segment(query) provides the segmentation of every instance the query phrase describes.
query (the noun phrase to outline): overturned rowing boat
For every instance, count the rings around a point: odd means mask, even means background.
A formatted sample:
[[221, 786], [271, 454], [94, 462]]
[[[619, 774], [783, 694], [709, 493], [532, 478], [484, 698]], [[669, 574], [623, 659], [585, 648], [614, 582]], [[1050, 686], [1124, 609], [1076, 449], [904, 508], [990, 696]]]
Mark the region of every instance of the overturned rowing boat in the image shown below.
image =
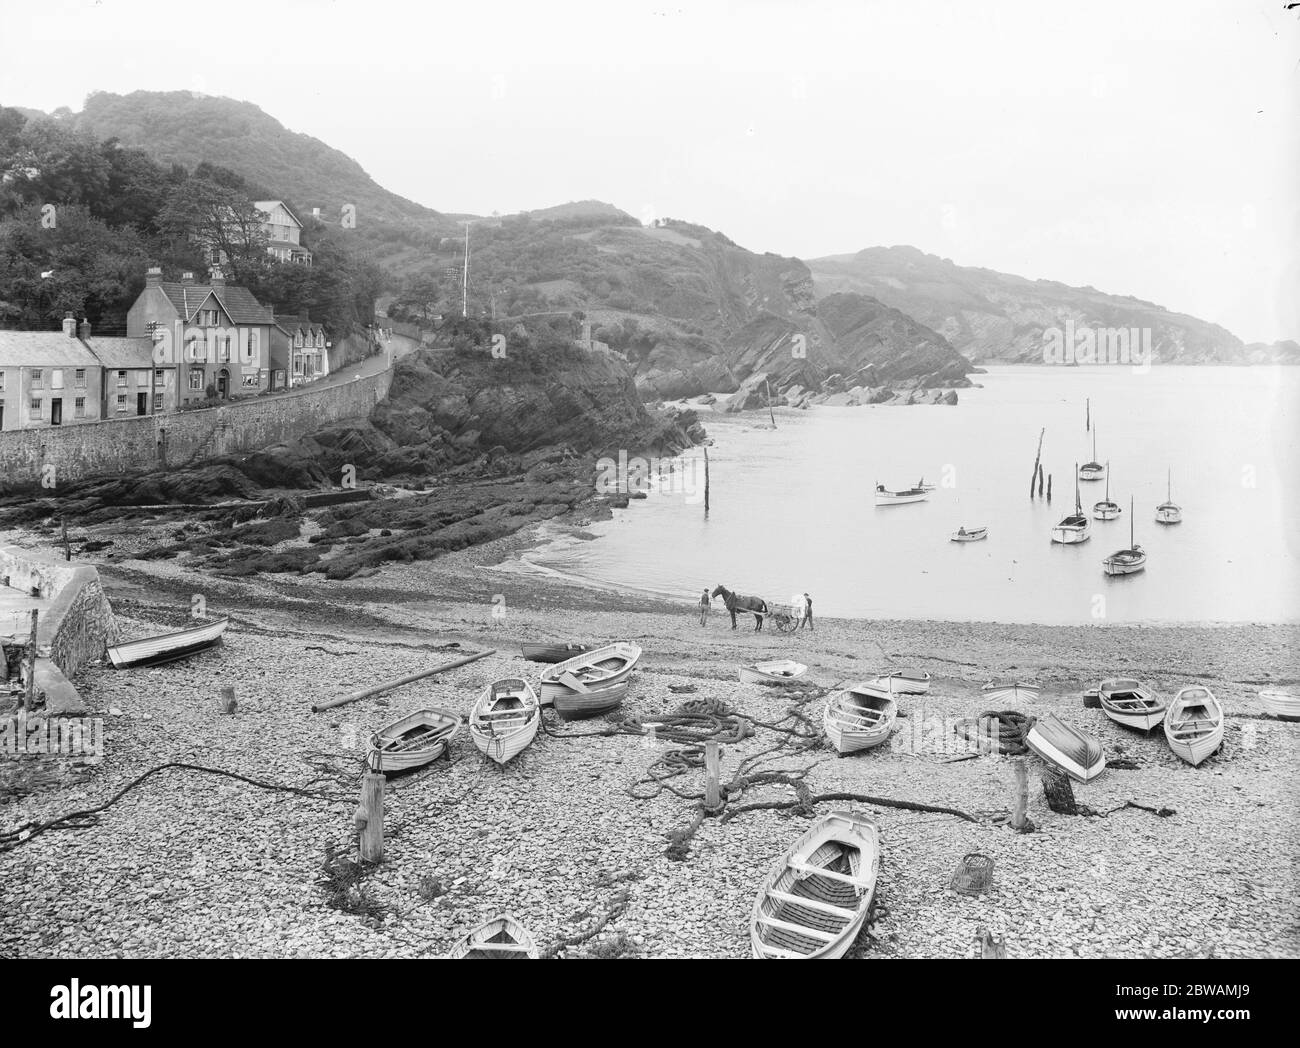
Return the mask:
[[188, 656], [220, 642], [229, 622], [229, 618], [224, 616], [209, 622], [205, 622], [185, 630], [124, 643], [108, 648], [107, 655], [115, 668], [158, 665]]
[[990, 701], [999, 702], [1008, 700], [1033, 702], [1038, 698], [1040, 688], [1034, 684], [1016, 681], [988, 681], [981, 689], [982, 696]]
[[1295, 721], [1300, 720], [1300, 696], [1286, 692], [1274, 690], [1259, 691], [1259, 700], [1266, 713], [1285, 721]]
[[559, 663], [591, 651], [591, 646], [578, 643], [552, 644], [525, 643], [521, 645], [522, 656], [529, 661], [547, 663]]
[[446, 955], [446, 959], [539, 959], [539, 950], [532, 936], [524, 926], [510, 914], [503, 914], [472, 930], [454, 944]]
[[1087, 783], [1105, 771], [1106, 763], [1102, 746], [1096, 739], [1062, 720], [1055, 713], [1050, 713], [1033, 723], [1025, 739], [1026, 745], [1039, 756], [1063, 770], [1072, 778]]

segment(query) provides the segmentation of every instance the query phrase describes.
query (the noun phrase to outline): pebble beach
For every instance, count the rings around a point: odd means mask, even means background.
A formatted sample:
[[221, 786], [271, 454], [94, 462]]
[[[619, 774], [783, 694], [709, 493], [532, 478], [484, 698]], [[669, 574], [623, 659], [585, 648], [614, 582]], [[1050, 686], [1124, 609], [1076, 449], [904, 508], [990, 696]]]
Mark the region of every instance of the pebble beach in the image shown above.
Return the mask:
[[[1257, 692], [1296, 683], [1296, 625], [1078, 626], [817, 619], [815, 632], [754, 632], [750, 617], [734, 633], [719, 601], [703, 628], [688, 593], [679, 604], [581, 586], [525, 570], [526, 533], [427, 562], [393, 565], [340, 583], [289, 574], [228, 581], [195, 573], [180, 562], [125, 560], [98, 565], [126, 636], [145, 636], [182, 625], [195, 592], [232, 621], [223, 645], [176, 664], [124, 671], [96, 665], [74, 682], [105, 729], [105, 756], [91, 765], [68, 758], [20, 758], [47, 774], [8, 775], [0, 800], [0, 832], [98, 806], [150, 769], [172, 761], [230, 772], [244, 779], [173, 767], [153, 774], [82, 828], [50, 830], [0, 854], [0, 953], [12, 957], [438, 957], [472, 926], [508, 910], [560, 957], [749, 957], [749, 918], [759, 880], [810, 822], [806, 811], [739, 807], [795, 799], [782, 784], [750, 786], [697, 826], [682, 858], [669, 857], [670, 835], [692, 824], [704, 773], [694, 768], [668, 781], [684, 796], [645, 780], [675, 744], [632, 732], [610, 733], [607, 720], [561, 722], [547, 711], [544, 733], [504, 768], [482, 759], [463, 730], [446, 758], [386, 784], [384, 858], [341, 892], [330, 893], [325, 861], [356, 854], [353, 824], [367, 739], [383, 724], [430, 705], [468, 713], [479, 690], [501, 676], [538, 677], [542, 666], [522, 660], [521, 641], [632, 641], [645, 649], [621, 712], [650, 722], [688, 700], [715, 699], [756, 722], [753, 736], [722, 746], [723, 783], [747, 760], [766, 771], [802, 771], [811, 794], [847, 792], [960, 810], [971, 818], [854, 802], [820, 803], [867, 812], [879, 825], [882, 859], [873, 918], [850, 957], [977, 957], [980, 930], [1005, 939], [1008, 957], [1300, 957], [1300, 904], [1297, 899], [1299, 725], [1262, 717]], [[1001, 676], [1035, 680], [1043, 690], [1023, 713], [1055, 712], [1101, 739], [1107, 758], [1126, 764], [1073, 791], [1096, 815], [1059, 816], [1045, 806], [1038, 757], [1028, 756], [1030, 834], [1009, 829], [1015, 760], [964, 751], [949, 725], [988, 709], [978, 687]], [[1082, 692], [1107, 676], [1138, 676], [1167, 696], [1188, 683], [1209, 685], [1228, 713], [1224, 750], [1195, 769], [1173, 756], [1159, 731], [1145, 737], [1083, 706]], [[840, 758], [818, 734], [827, 690], [904, 665], [933, 675], [928, 695], [903, 697], [892, 744]], [[382, 695], [313, 714], [311, 704], [490, 647], [494, 655]], [[784, 690], [739, 683], [737, 666], [780, 657], [808, 664], [807, 684]], [[976, 851], [995, 860], [991, 890], [967, 897], [949, 886], [962, 857]], [[220, 688], [235, 687], [237, 712], [223, 711]]]

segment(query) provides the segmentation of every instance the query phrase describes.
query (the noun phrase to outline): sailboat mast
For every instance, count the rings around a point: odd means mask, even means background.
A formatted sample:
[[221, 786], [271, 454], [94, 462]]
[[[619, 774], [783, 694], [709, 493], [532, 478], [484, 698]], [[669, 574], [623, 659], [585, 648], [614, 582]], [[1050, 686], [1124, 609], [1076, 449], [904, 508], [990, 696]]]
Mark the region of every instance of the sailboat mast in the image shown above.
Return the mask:
[[1079, 481], [1079, 468], [1077, 462], [1075, 467], [1076, 487], [1076, 507], [1075, 514], [1080, 515], [1082, 511], [1080, 496]]
[[1131, 494], [1130, 515], [1130, 548], [1135, 550], [1134, 525], [1134, 502], [1133, 497]]
[[470, 222], [466, 221], [463, 275], [462, 308], [462, 318], [467, 317], [467, 296], [468, 276], [469, 254], [469, 240]]

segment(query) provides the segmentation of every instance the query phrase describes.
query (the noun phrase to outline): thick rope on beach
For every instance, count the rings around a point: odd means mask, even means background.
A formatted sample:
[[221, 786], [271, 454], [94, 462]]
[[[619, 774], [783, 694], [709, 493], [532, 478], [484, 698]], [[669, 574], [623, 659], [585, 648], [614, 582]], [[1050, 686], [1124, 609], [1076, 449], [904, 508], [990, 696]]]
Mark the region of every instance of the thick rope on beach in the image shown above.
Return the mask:
[[964, 738], [985, 744], [994, 752], [1010, 756], [1018, 756], [1029, 752], [1025, 739], [1034, 722], [1034, 718], [1018, 711], [985, 711], [976, 718], [965, 718], [954, 724], [954, 732]]

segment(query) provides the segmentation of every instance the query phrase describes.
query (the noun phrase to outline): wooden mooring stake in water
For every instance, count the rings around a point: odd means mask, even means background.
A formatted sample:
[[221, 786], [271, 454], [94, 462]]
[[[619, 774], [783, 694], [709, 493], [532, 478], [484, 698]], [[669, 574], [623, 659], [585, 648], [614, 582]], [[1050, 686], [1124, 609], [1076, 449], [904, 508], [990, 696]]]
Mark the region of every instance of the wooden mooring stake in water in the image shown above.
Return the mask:
[[765, 377], [765, 387], [771, 424], [773, 429], [775, 429], [776, 425], [773, 411], [770, 385], [767, 379]]
[[1035, 460], [1033, 472], [1031, 473], [1030, 496], [1032, 501], [1034, 494], [1035, 482], [1039, 475], [1040, 464], [1041, 460], [1041, 452], [1042, 444], [1045, 433], [1045, 426], [1040, 431], [1040, 435]]
[[709, 461], [708, 448], [706, 445], [703, 450], [705, 467], [704, 504], [704, 508], [706, 517], [709, 511], [709, 498], [710, 482]]

